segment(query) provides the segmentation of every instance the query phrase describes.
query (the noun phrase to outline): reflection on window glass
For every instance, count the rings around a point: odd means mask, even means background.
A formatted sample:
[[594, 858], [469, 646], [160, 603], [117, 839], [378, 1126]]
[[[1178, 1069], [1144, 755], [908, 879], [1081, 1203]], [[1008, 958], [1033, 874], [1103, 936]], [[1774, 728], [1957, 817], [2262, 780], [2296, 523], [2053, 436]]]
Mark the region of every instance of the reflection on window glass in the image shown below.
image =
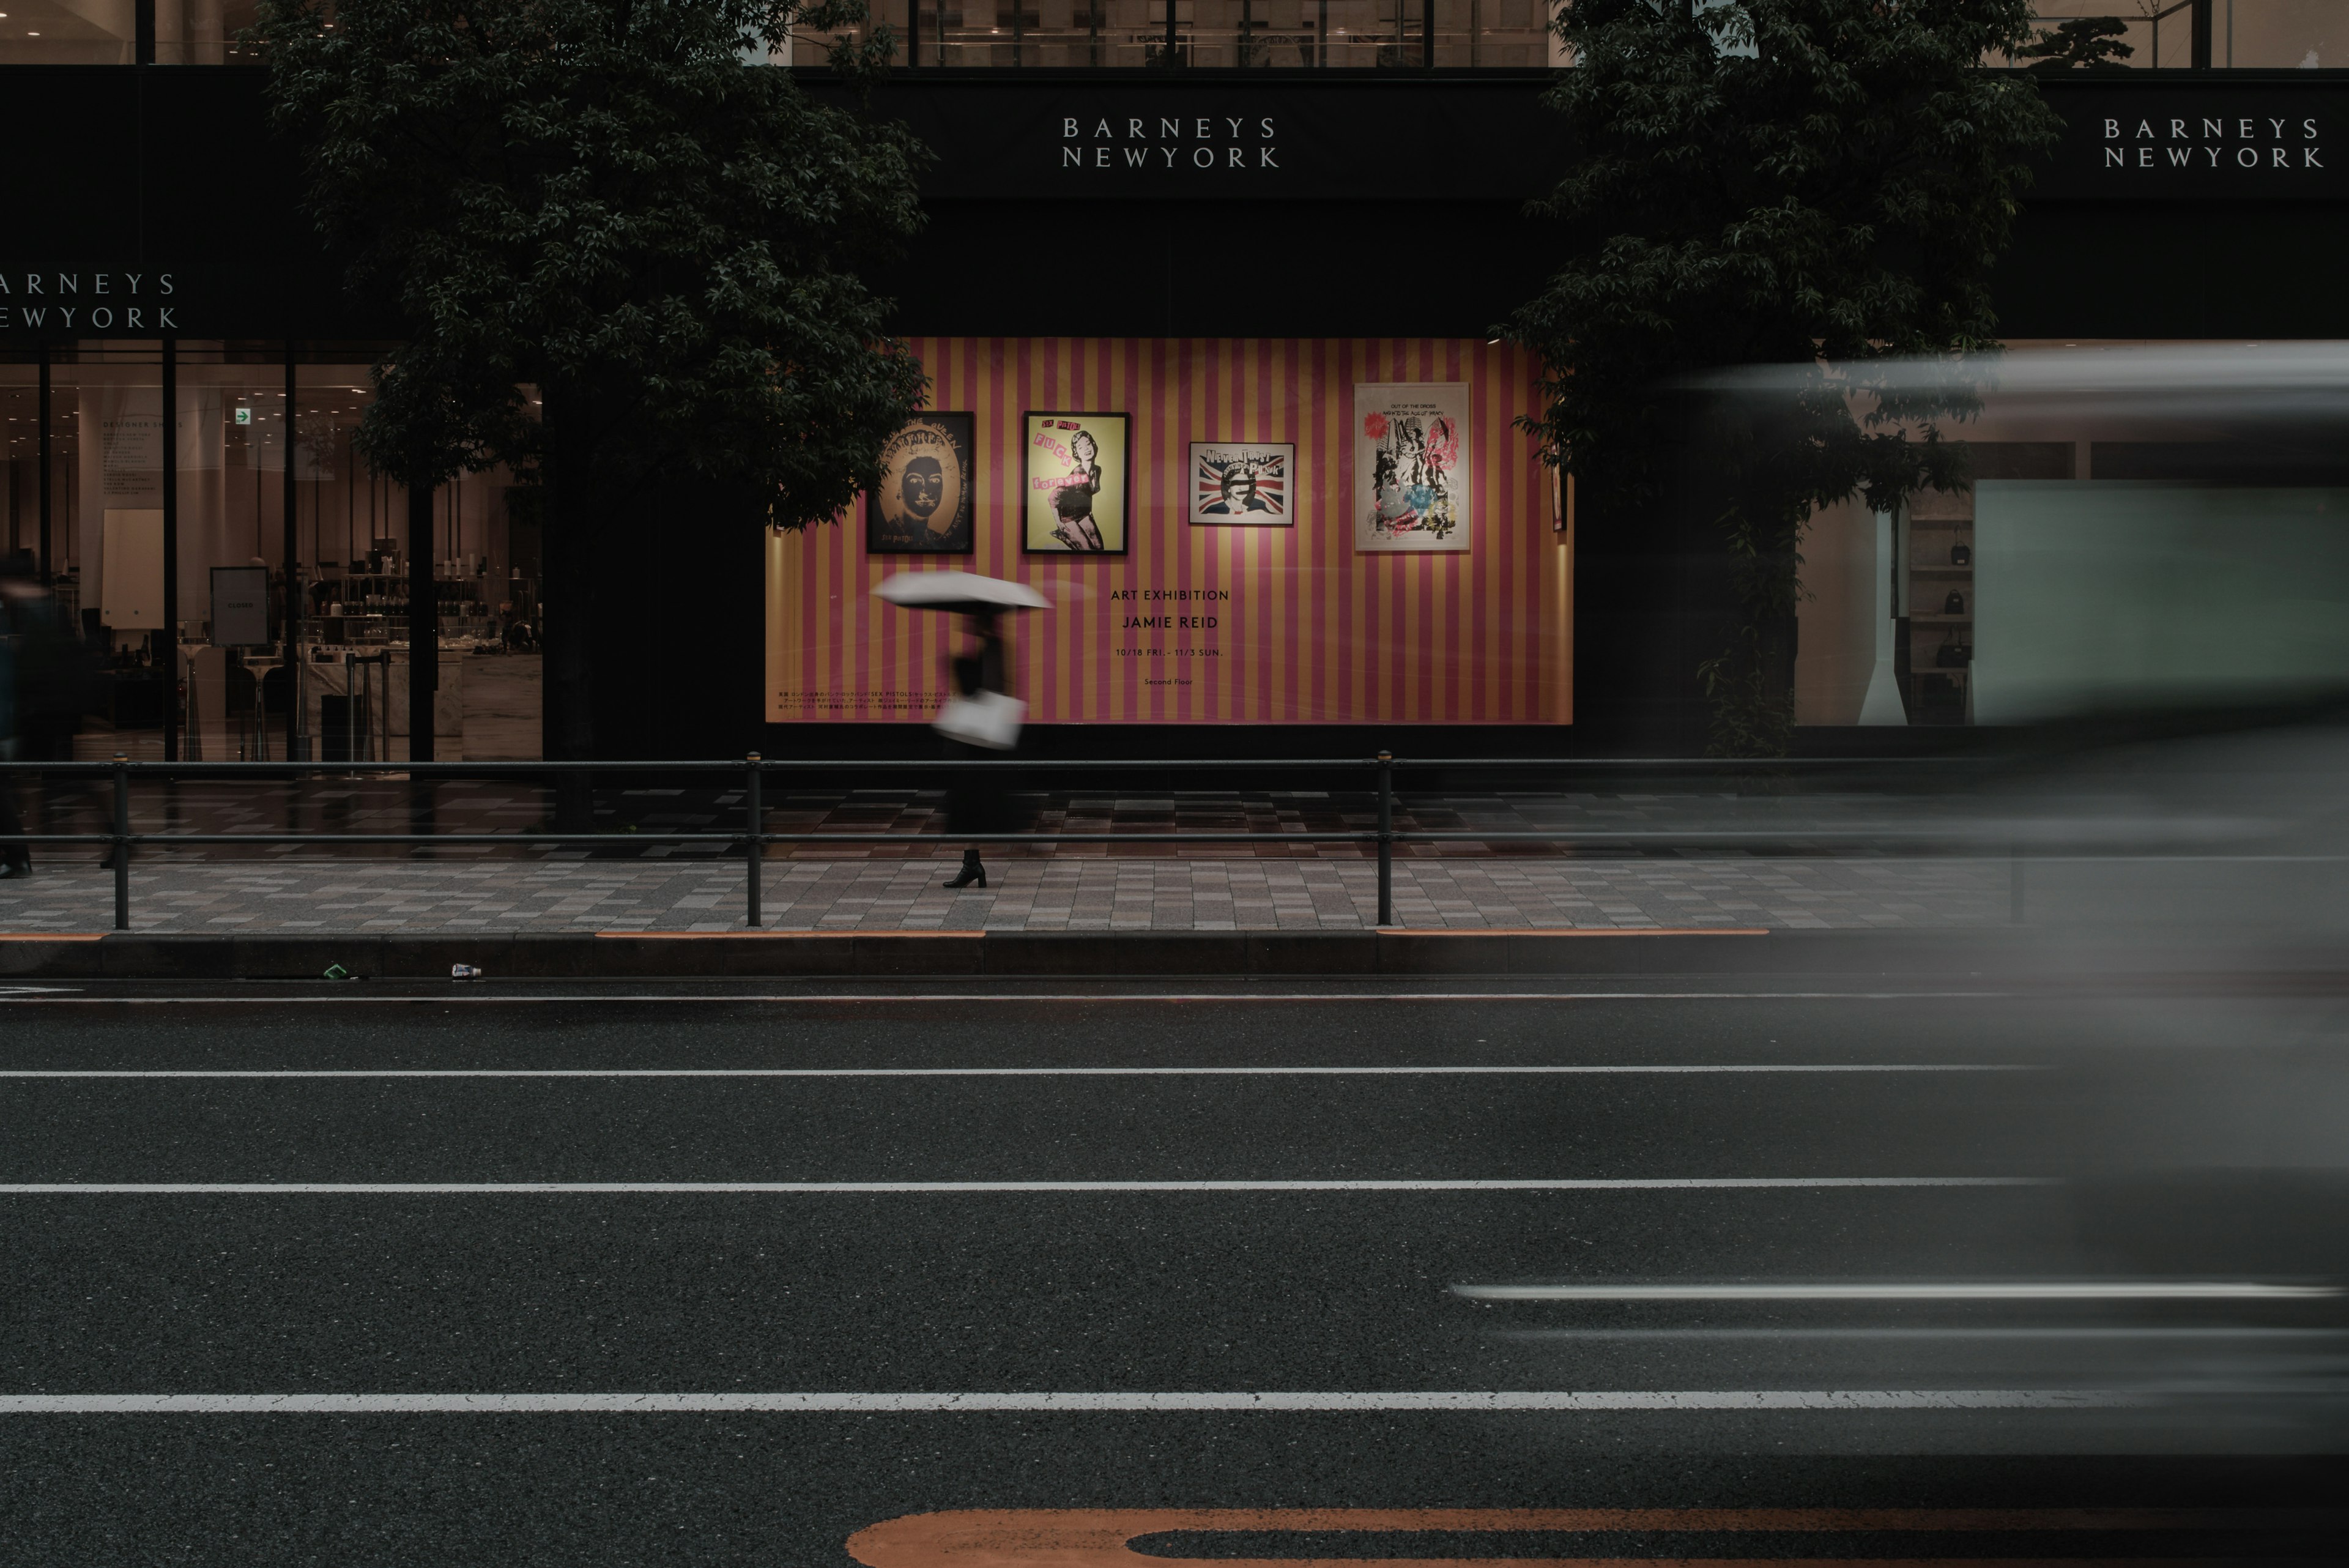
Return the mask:
[[134, 0], [0, 0], [0, 64], [127, 65], [133, 63], [136, 29]]
[[[1549, 0], [876, 0], [874, 17], [892, 29], [900, 66], [1027, 68], [1148, 67], [1173, 61], [1192, 67], [1419, 68], [1428, 66], [1427, 5], [1433, 5], [1433, 66], [1438, 68], [1543, 68], [1558, 57], [1548, 30]], [[2192, 66], [2197, 3], [2209, 6], [2211, 66], [2220, 68], [2319, 68], [2349, 65], [2349, 5], [2343, 0], [2034, 0], [2033, 22], [2041, 45], [2020, 58], [1992, 57], [1992, 65], [2038, 64], [2041, 69], [2182, 69]], [[138, 47], [135, 0], [0, 0], [0, 64], [132, 64]], [[258, 0], [155, 0], [155, 63], [162, 65], [258, 65], [259, 51], [237, 39], [257, 18]], [[799, 34], [789, 61], [820, 66], [830, 42], [844, 35]]]
[[[2070, 47], [2069, 56], [2050, 59], [2047, 41], [2034, 54], [2045, 68], [2191, 68], [2197, 0], [2034, 0], [2034, 30], [2044, 40]], [[2349, 64], [2349, 7], [2340, 0], [2207, 0], [2210, 23], [2210, 66], [2219, 68], [2315, 68]], [[2084, 45], [2101, 39], [2101, 47], [2084, 51]]]
[[2214, 52], [2219, 63], [2232, 67], [2318, 68], [2349, 66], [2349, 9], [2338, 0], [2223, 0], [2221, 14], [2214, 18]]
[[[908, 0], [890, 0], [874, 10], [896, 37], [900, 63], [952, 67], [1142, 67], [1174, 61], [1195, 67], [1420, 67], [1427, 64], [1427, 0], [1174, 0], [1170, 45], [1169, 0], [916, 0], [918, 16], [908, 10]], [[1440, 67], [1538, 67], [1548, 61], [1544, 0], [1433, 0], [1434, 64]], [[820, 63], [827, 41], [820, 36], [799, 43], [799, 63]]]
[[237, 44], [236, 35], [257, 21], [257, 0], [156, 0], [156, 63], [205, 65], [259, 63], [259, 52]]
[[[309, 618], [333, 618], [343, 643], [407, 640], [408, 493], [367, 466], [352, 440], [373, 396], [364, 345], [346, 361], [298, 366], [290, 421], [281, 348], [179, 345], [179, 598], [185, 639], [202, 643], [213, 566], [268, 566], [280, 605], [286, 565], [286, 455], [294, 465], [294, 568]], [[134, 651], [159, 625], [146, 574], [108, 569], [108, 547], [134, 551], [162, 506], [162, 356], [157, 342], [89, 341], [53, 346], [49, 365], [49, 565], [65, 607], [111, 651]], [[511, 474], [501, 468], [452, 481], [438, 496], [432, 560], [444, 587], [441, 636], [489, 643], [505, 622], [535, 615], [536, 533], [518, 554], [509, 537]], [[8, 552], [40, 548], [40, 368], [29, 354], [14, 352], [0, 367], [0, 544]]]

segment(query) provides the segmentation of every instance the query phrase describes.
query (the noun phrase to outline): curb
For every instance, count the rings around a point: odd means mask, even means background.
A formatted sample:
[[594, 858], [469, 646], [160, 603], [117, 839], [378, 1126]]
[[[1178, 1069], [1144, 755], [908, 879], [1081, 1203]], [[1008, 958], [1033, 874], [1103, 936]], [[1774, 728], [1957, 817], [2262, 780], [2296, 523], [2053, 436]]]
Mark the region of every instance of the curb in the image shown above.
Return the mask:
[[1288, 978], [1713, 976], [1727, 981], [1813, 977], [1824, 981], [2039, 988], [2116, 987], [2139, 996], [2222, 991], [2349, 996], [2349, 956], [2329, 945], [2234, 950], [2107, 932], [2099, 940], [2059, 943], [2024, 927], [1978, 930], [1675, 929], [1058, 932], [394, 933], [232, 935], [140, 933], [0, 935], [0, 980], [322, 981], [334, 967], [347, 979], [448, 981], [453, 965], [470, 965], [491, 981], [702, 980]]
[[489, 980], [876, 977], [1375, 976], [1709, 971], [1763, 967], [1765, 929], [1426, 931], [1387, 929], [1363, 931], [1082, 932], [396, 933], [251, 935], [109, 933], [101, 935], [0, 935], [0, 976], [17, 978], [217, 981], [320, 979], [336, 965], [356, 979], [448, 979], [453, 964], [473, 965]]

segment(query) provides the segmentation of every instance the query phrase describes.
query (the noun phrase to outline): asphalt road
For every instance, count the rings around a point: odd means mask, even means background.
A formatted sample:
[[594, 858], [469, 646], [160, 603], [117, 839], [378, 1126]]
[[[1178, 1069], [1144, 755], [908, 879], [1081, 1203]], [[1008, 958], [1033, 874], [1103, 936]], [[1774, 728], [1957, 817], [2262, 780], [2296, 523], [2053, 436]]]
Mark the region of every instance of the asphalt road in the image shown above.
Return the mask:
[[1476, 995], [1500, 987], [1063, 988], [820, 988], [0, 989], [0, 1562], [33, 1563], [840, 1564], [1090, 1568], [1111, 1563], [1804, 1558], [2339, 1560], [2349, 1521], [2301, 1511], [2333, 1502], [2349, 1450], [2349, 1225], [2344, 1008], [2334, 998], [1998, 996], [1954, 986], [1775, 996], [1682, 980], [1645, 994]]

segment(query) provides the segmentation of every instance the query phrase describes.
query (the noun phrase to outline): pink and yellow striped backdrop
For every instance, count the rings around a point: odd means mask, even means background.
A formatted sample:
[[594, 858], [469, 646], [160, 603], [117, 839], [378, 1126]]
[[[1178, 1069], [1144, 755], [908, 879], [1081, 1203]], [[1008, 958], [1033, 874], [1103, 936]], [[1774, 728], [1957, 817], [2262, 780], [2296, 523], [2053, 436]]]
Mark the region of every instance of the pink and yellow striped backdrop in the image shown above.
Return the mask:
[[[773, 722], [923, 722], [934, 716], [960, 632], [958, 618], [884, 605], [871, 589], [901, 570], [963, 569], [1030, 583], [1055, 605], [1012, 623], [1013, 685], [1034, 722], [1566, 722], [1571, 719], [1571, 537], [1551, 529], [1546, 474], [1531, 441], [1512, 421], [1535, 409], [1536, 366], [1515, 348], [1447, 339], [1112, 339], [919, 337], [912, 341], [933, 379], [932, 408], [976, 412], [978, 477], [975, 556], [867, 556], [862, 507], [838, 524], [771, 537], [768, 556], [768, 718]], [[1355, 382], [1464, 382], [1470, 388], [1471, 551], [1464, 553], [1356, 553], [1351, 524], [1351, 390]], [[1023, 555], [1018, 529], [1023, 410], [1127, 411], [1132, 417], [1133, 512], [1126, 556]], [[1291, 527], [1190, 526], [1185, 519], [1186, 447], [1195, 440], [1295, 442], [1299, 459]], [[1115, 589], [1216, 588], [1231, 597], [1208, 605], [1112, 600]], [[1129, 615], [1216, 615], [1213, 629], [1125, 629]]]

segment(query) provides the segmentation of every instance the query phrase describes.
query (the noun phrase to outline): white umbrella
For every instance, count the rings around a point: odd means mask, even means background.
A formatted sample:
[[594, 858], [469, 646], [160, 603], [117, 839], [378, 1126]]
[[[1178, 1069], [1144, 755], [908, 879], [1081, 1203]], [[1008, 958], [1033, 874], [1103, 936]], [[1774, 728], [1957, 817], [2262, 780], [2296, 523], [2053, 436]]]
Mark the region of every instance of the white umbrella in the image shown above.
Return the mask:
[[885, 579], [872, 591], [878, 598], [902, 607], [932, 608], [966, 613], [987, 613], [1007, 609], [1050, 609], [1050, 602], [1034, 589], [1023, 584], [955, 570], [900, 573]]

